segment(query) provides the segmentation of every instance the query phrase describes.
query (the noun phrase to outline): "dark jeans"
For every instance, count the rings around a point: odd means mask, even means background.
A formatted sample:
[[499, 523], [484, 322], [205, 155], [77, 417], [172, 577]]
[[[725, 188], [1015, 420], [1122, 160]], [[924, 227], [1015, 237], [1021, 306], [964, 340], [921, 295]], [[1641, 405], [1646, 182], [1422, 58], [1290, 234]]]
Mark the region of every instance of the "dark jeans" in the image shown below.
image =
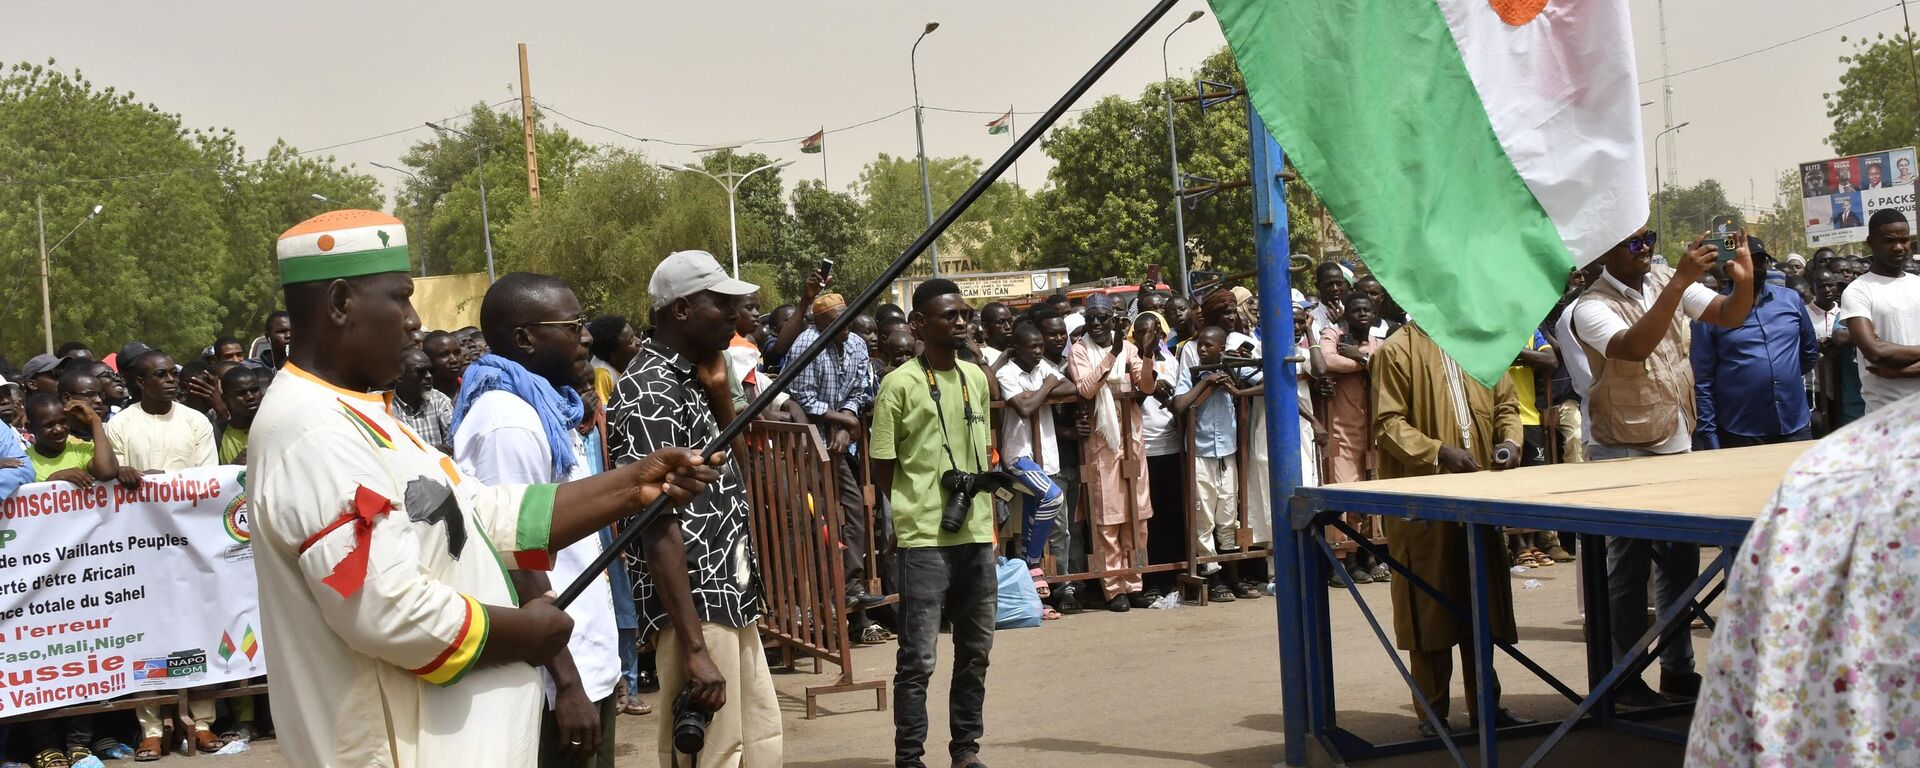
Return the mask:
[[843, 517], [838, 539], [842, 544], [843, 565], [848, 594], [865, 590], [860, 582], [866, 577], [865, 558], [867, 539], [868, 512], [865, 506], [863, 489], [855, 474], [854, 466], [860, 459], [855, 456], [843, 454], [837, 456], [834, 465]]
[[[1147, 555], [1149, 565], [1183, 562], [1187, 558], [1190, 537], [1188, 533], [1192, 514], [1187, 503], [1186, 455], [1182, 453], [1147, 457], [1150, 499], [1154, 514], [1148, 521]], [[1165, 593], [1177, 591], [1177, 577], [1175, 572], [1156, 572], [1144, 575], [1145, 588]]]
[[922, 758], [929, 725], [926, 708], [927, 685], [935, 668], [942, 613], [951, 621], [955, 660], [950, 690], [950, 756], [956, 758], [977, 752], [984, 730], [983, 715], [986, 675], [993, 638], [997, 599], [995, 557], [991, 543], [900, 549], [896, 559], [901, 574], [899, 643], [894, 687], [895, 765], [905, 767], [925, 767]]
[[1776, 444], [1808, 440], [1812, 440], [1812, 429], [1810, 425], [1797, 432], [1786, 435], [1751, 437], [1722, 432], [1718, 434], [1719, 448], [1732, 448]]

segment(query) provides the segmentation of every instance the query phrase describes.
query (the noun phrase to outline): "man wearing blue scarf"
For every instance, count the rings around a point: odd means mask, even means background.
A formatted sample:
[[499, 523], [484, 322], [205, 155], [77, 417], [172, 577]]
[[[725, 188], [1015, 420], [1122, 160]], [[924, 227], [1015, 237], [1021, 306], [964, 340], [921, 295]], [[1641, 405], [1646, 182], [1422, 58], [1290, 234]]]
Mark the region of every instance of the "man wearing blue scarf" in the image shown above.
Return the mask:
[[[574, 293], [557, 277], [512, 272], [490, 287], [481, 305], [481, 330], [491, 351], [470, 363], [463, 376], [452, 416], [454, 458], [463, 471], [487, 484], [563, 482], [592, 474], [579, 430], [586, 409], [576, 388], [591, 378], [584, 314]], [[609, 580], [603, 576], [566, 609], [574, 623], [568, 647], [542, 670], [547, 705], [541, 728], [540, 765], [587, 765], [611, 767], [616, 699], [614, 693], [620, 672], [617, 628]], [[588, 536], [556, 553], [551, 582], [571, 583], [602, 550], [602, 537]], [[509, 575], [523, 600], [545, 594], [551, 587], [546, 573], [516, 570]]]

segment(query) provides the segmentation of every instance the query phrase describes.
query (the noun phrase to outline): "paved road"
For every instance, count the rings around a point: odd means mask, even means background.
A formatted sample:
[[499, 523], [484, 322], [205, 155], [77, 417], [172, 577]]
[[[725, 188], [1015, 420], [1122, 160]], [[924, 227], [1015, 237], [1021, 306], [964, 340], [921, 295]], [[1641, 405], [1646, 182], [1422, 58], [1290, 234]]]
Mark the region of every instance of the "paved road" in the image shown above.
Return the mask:
[[[1178, 766], [1270, 766], [1282, 760], [1274, 602], [1270, 598], [1164, 611], [1092, 612], [997, 636], [991, 671], [983, 758], [993, 765], [1046, 767], [1167, 768]], [[775, 675], [786, 717], [786, 764], [798, 768], [878, 768], [891, 764], [891, 715], [874, 711], [871, 693], [853, 693], [824, 697], [820, 718], [804, 720], [803, 688], [828, 682], [824, 675]], [[1333, 596], [1337, 678], [1342, 724], [1378, 742], [1416, 736], [1408, 695], [1351, 600]], [[1573, 565], [1561, 565], [1514, 577], [1518, 582], [1537, 577], [1540, 588], [1515, 590], [1523, 650], [1571, 683], [1585, 679]], [[1555, 752], [1549, 764], [1561, 767], [1630, 765], [1646, 768], [1681, 765], [1679, 747], [1616, 734], [1578, 732]], [[1546, 717], [1570, 711], [1571, 705], [1517, 665], [1503, 658], [1499, 667], [1509, 706], [1529, 717]], [[655, 718], [620, 718], [620, 768], [654, 766]], [[857, 650], [857, 679], [890, 679], [894, 645]], [[933, 756], [944, 756], [946, 665], [944, 656], [932, 690]], [[262, 741], [247, 758], [216, 760], [224, 765], [284, 766], [272, 741]], [[1445, 765], [1444, 753], [1362, 763], [1382, 768]], [[1387, 585], [1365, 585], [1360, 588], [1384, 622], [1390, 614]], [[1503, 765], [1519, 765], [1531, 744], [1503, 751]], [[1454, 722], [1464, 727], [1464, 704], [1456, 700]], [[1705, 634], [1694, 639], [1704, 655]]]

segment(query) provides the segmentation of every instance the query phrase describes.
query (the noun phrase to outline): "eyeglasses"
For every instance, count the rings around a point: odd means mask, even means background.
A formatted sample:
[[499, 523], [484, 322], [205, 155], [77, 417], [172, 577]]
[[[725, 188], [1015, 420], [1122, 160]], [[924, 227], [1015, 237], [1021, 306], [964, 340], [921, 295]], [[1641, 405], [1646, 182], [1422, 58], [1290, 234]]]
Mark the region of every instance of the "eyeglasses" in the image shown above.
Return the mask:
[[573, 319], [557, 321], [539, 321], [523, 323], [516, 327], [522, 328], [530, 326], [557, 326], [570, 329], [576, 335], [582, 334], [589, 320], [584, 315]]
[[1623, 243], [1629, 252], [1636, 255], [1652, 251], [1660, 238], [1656, 231], [1649, 230], [1644, 233], [1629, 238]]

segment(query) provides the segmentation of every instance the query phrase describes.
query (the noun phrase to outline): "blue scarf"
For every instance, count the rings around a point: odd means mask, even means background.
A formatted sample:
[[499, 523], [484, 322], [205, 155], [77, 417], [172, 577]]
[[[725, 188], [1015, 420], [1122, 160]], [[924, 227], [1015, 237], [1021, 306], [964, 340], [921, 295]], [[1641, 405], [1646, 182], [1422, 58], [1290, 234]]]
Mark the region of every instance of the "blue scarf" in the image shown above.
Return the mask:
[[536, 375], [518, 363], [493, 354], [487, 354], [474, 361], [466, 368], [453, 410], [451, 430], [455, 434], [475, 401], [483, 394], [497, 390], [507, 392], [530, 404], [539, 416], [550, 447], [555, 477], [564, 480], [576, 466], [571, 434], [584, 418], [584, 403], [578, 392], [570, 388], [557, 390], [548, 380]]

